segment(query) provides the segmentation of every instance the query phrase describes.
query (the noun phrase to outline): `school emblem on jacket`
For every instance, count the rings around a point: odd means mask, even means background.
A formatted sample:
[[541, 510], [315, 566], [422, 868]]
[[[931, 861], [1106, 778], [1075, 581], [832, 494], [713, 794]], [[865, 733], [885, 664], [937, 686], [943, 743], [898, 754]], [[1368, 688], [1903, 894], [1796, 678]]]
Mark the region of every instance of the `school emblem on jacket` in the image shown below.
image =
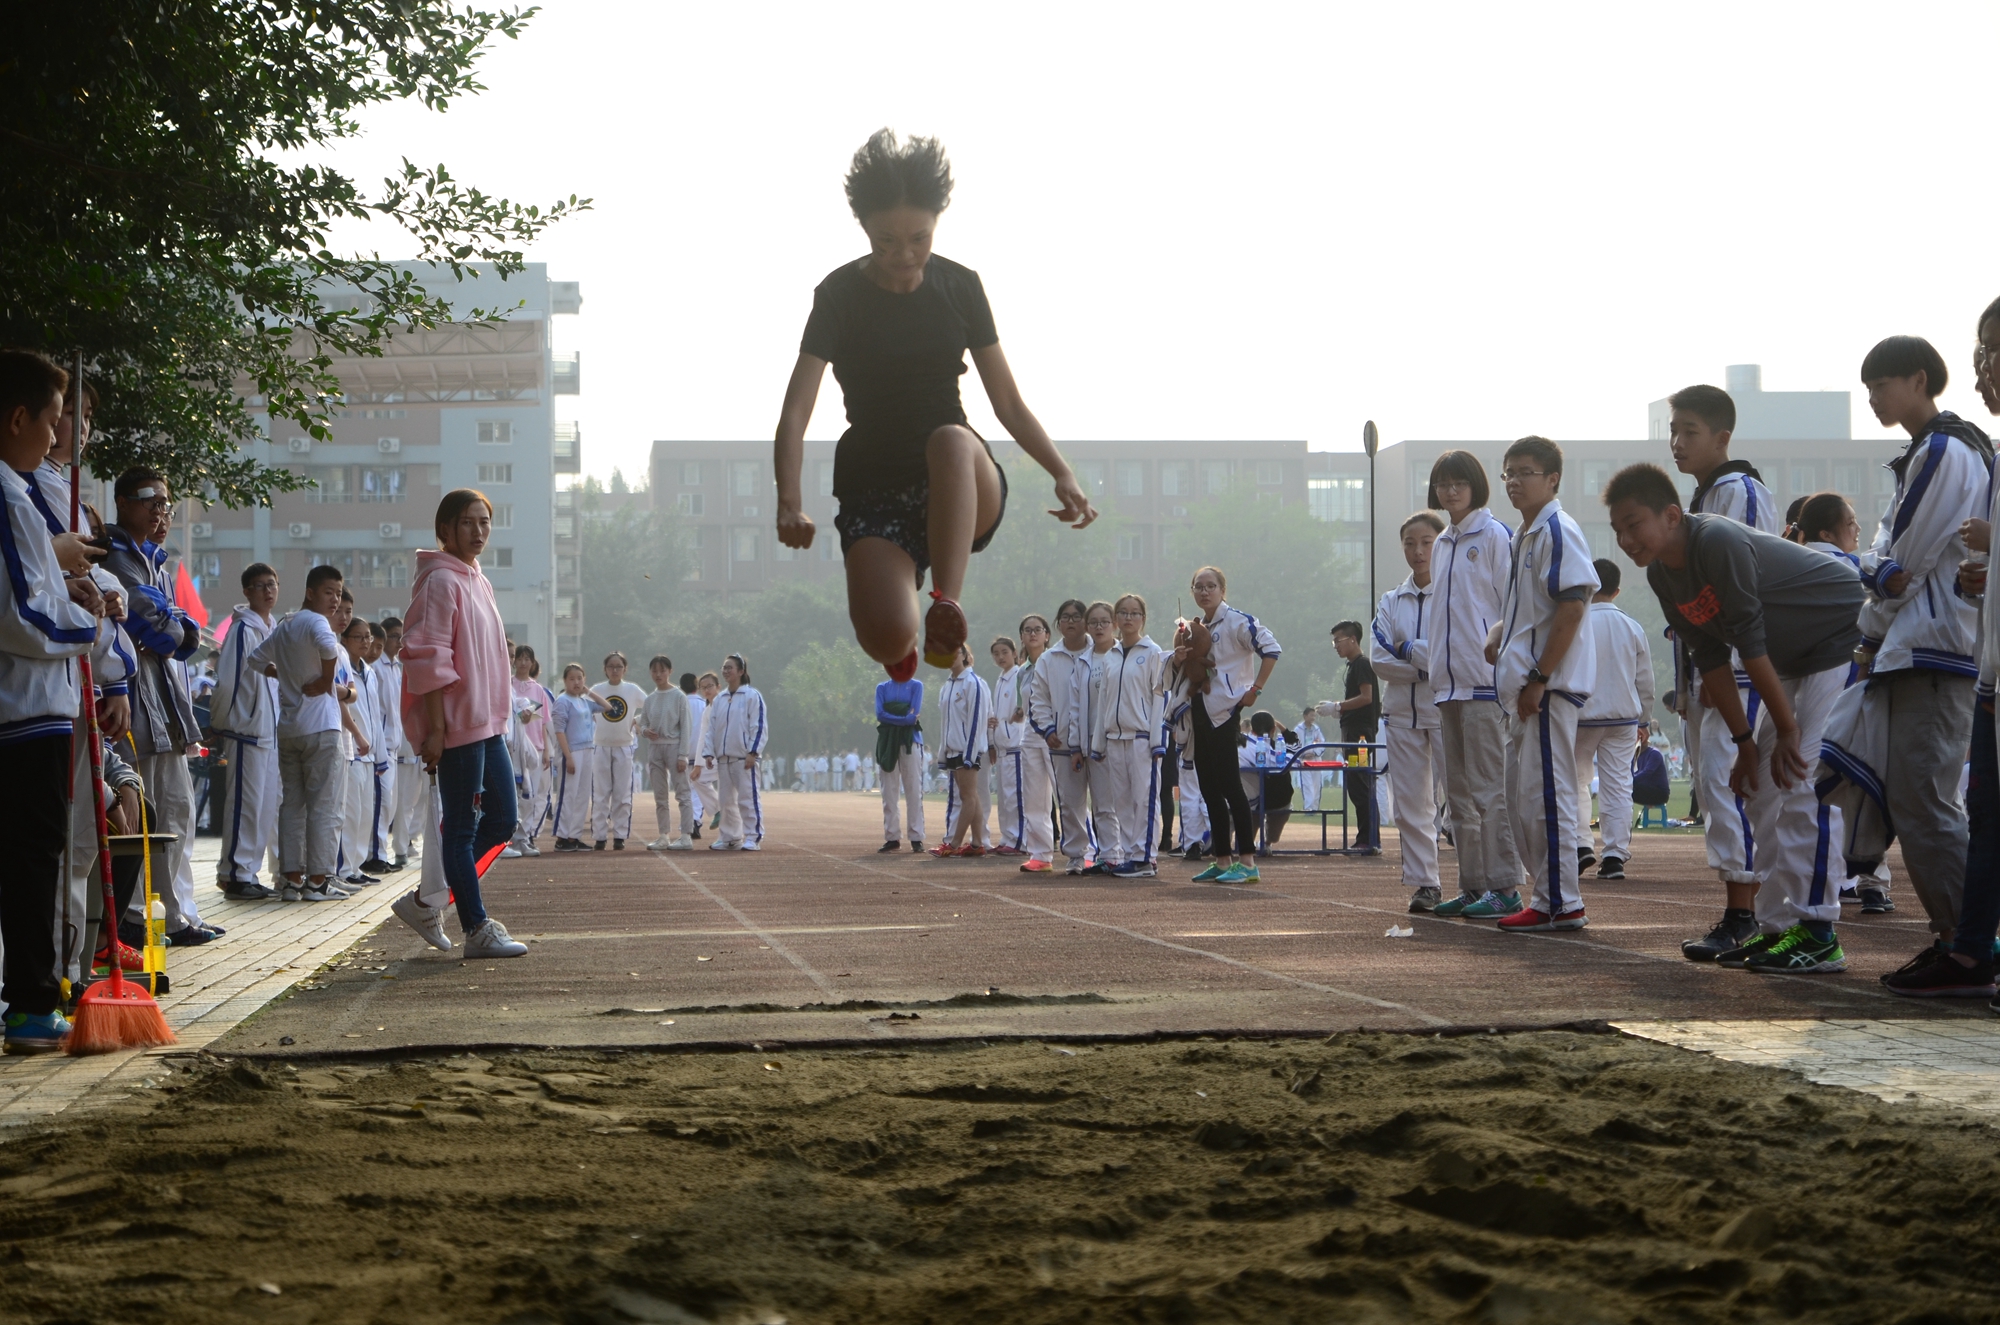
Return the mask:
[[1479, 558], [1479, 550], [1476, 546], [1467, 549], [1467, 556], [1468, 560], [1475, 563]]
[[607, 707], [606, 716], [607, 720], [615, 724], [624, 721], [630, 709], [624, 696], [614, 694], [606, 698]]

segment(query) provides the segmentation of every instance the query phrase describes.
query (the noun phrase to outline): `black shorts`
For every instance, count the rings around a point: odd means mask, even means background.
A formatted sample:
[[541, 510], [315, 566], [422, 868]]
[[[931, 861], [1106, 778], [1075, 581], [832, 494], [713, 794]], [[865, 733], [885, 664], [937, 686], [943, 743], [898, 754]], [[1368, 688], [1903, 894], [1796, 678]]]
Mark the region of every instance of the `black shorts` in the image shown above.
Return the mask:
[[[866, 492], [842, 498], [834, 523], [840, 535], [843, 556], [847, 555], [858, 540], [870, 537], [883, 538], [907, 553], [916, 564], [916, 585], [921, 590], [931, 563], [928, 545], [928, 481], [926, 476], [903, 488]], [[1004, 518], [1009, 488], [1005, 471], [992, 456], [990, 445], [980, 439], [1000, 478], [1001, 507], [992, 524], [975, 538], [971, 548], [975, 554], [987, 548]]]

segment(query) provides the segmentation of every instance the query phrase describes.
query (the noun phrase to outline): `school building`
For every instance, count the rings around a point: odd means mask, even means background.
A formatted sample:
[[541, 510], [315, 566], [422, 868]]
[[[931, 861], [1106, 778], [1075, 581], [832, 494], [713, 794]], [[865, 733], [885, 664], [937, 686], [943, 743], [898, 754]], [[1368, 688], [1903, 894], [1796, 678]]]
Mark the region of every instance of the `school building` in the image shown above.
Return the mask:
[[[1309, 452], [1306, 441], [1059, 441], [1058, 445], [1101, 511], [1122, 517], [1117, 558], [1143, 577], [1201, 554], [1177, 546], [1176, 536], [1191, 523], [1191, 513], [1204, 499], [1241, 484], [1274, 503], [1302, 502], [1325, 523], [1337, 549], [1365, 559], [1368, 533], [1366, 458], [1357, 453]], [[790, 578], [818, 579], [839, 576], [839, 541], [833, 525], [833, 441], [806, 442], [803, 477], [805, 511], [822, 531], [810, 552], [797, 552], [776, 543], [771, 441], [662, 441], [653, 444], [649, 483], [655, 511], [676, 514], [697, 559], [688, 587], [723, 592], [755, 591]], [[1021, 452], [1004, 438], [993, 443], [996, 457], [1008, 466]], [[1042, 494], [1017, 492], [1010, 497], [1017, 510], [1039, 502]]]
[[[503, 283], [482, 263], [464, 284], [425, 264], [402, 264], [455, 308], [519, 306], [495, 322], [395, 334], [382, 356], [335, 359], [344, 394], [327, 440], [314, 439], [291, 420], [259, 418], [267, 437], [250, 448], [254, 459], [291, 470], [309, 482], [301, 492], [275, 494], [269, 506], [236, 511], [184, 502], [175, 532], [213, 623], [240, 601], [240, 570], [255, 560], [274, 565], [284, 586], [281, 610], [295, 606], [311, 566], [339, 565], [362, 613], [372, 619], [406, 609], [417, 549], [437, 546], [431, 521], [443, 492], [465, 486], [483, 490], [494, 502], [494, 534], [483, 562], [509, 633], [547, 657], [573, 655], [581, 629], [576, 518], [566, 507], [569, 486], [581, 468], [581, 438], [576, 424], [558, 420], [558, 398], [580, 394], [580, 356], [554, 351], [551, 318], [581, 312], [578, 283], [550, 281], [545, 264], [531, 263]], [[339, 289], [326, 300], [334, 308], [360, 308], [367, 296]]]

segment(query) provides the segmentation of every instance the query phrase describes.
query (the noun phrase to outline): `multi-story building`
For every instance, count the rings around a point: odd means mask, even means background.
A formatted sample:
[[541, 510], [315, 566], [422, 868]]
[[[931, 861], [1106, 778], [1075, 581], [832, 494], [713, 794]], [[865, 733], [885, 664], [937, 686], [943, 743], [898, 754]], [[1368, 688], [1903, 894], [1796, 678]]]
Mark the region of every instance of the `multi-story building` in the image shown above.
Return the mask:
[[[521, 304], [498, 321], [395, 334], [381, 356], [335, 360], [345, 397], [327, 441], [314, 440], [289, 421], [262, 419], [268, 437], [253, 448], [265, 464], [287, 467], [311, 481], [304, 491], [276, 495], [269, 505], [235, 512], [219, 507], [196, 511], [179, 533], [212, 620], [240, 601], [240, 570], [255, 560], [279, 570], [288, 609], [302, 591], [307, 570], [322, 563], [340, 565], [362, 614], [375, 618], [405, 608], [417, 549], [437, 546], [432, 521], [439, 497], [455, 487], [477, 487], [493, 500], [495, 529], [484, 563], [510, 634], [544, 651], [574, 644], [579, 629], [575, 521], [558, 508], [581, 464], [577, 425], [556, 420], [556, 397], [580, 391], [579, 357], [552, 353], [551, 316], [581, 312], [578, 285], [550, 281], [544, 264], [534, 263], [502, 283], [485, 263], [463, 284], [441, 269], [410, 263], [421, 282], [457, 307]], [[331, 295], [334, 306], [356, 308], [366, 296], [350, 291]]]
[[[1060, 442], [1059, 447], [1102, 512], [1119, 517], [1118, 558], [1143, 578], [1201, 553], [1175, 544], [1201, 501], [1240, 485], [1276, 503], [1300, 502], [1327, 524], [1337, 549], [1364, 558], [1367, 545], [1366, 460], [1358, 454], [1308, 452], [1305, 441], [1133, 441]], [[649, 480], [655, 511], [676, 512], [690, 531], [698, 562], [690, 587], [729, 592], [756, 590], [787, 577], [815, 579], [839, 574], [838, 537], [833, 528], [833, 441], [807, 441], [802, 482], [805, 511], [823, 532], [811, 551], [800, 553], [775, 543], [770, 441], [655, 441]], [[993, 443], [996, 457], [1009, 466], [1022, 453], [1010, 440]]]

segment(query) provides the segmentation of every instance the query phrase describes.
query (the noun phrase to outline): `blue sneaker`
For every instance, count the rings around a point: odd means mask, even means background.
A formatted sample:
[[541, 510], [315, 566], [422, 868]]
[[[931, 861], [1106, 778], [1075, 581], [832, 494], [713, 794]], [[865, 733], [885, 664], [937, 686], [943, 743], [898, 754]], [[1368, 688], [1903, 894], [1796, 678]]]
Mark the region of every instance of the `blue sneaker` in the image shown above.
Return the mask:
[[71, 1032], [71, 1023], [59, 1012], [37, 1015], [13, 1012], [5, 1017], [4, 1052], [10, 1054], [35, 1054], [62, 1051]]

